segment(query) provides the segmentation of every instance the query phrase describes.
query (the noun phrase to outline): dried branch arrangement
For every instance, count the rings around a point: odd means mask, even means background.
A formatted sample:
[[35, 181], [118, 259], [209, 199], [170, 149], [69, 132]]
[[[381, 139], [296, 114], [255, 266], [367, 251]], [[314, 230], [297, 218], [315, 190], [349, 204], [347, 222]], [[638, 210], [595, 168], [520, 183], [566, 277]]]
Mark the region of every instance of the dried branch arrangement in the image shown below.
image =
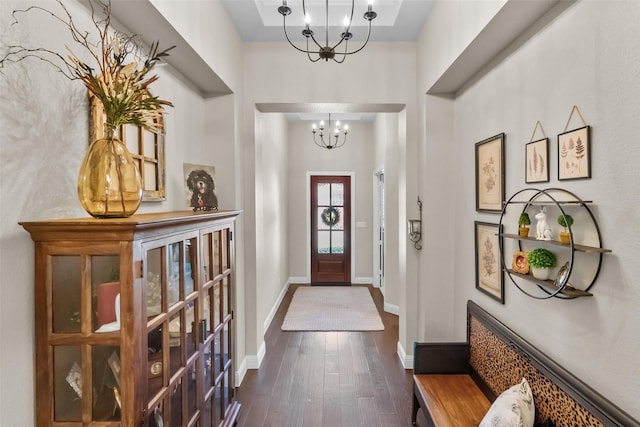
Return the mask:
[[160, 99], [149, 92], [149, 85], [158, 79], [158, 75], [149, 75], [153, 69], [175, 46], [160, 51], [158, 41], [153, 42], [146, 57], [140, 56], [140, 44], [137, 35], [119, 32], [111, 27], [111, 1], [90, 0], [91, 18], [97, 32], [97, 37], [78, 27], [62, 0], [56, 0], [62, 10], [57, 14], [39, 6], [31, 6], [25, 9], [13, 11], [14, 25], [19, 23], [18, 18], [20, 14], [38, 12], [47, 14], [67, 27], [72, 39], [88, 53], [89, 61], [85, 62], [68, 45], [66, 55], [41, 47], [32, 48], [19, 45], [6, 46], [7, 50], [0, 59], [0, 72], [7, 63], [22, 61], [29, 58], [39, 59], [51, 65], [70, 80], [81, 80], [90, 93], [102, 102], [105, 114], [105, 123], [107, 132], [115, 130], [122, 124], [134, 124], [156, 133], [163, 132], [163, 120], [159, 120], [164, 112], [164, 106], [172, 106], [171, 102]]

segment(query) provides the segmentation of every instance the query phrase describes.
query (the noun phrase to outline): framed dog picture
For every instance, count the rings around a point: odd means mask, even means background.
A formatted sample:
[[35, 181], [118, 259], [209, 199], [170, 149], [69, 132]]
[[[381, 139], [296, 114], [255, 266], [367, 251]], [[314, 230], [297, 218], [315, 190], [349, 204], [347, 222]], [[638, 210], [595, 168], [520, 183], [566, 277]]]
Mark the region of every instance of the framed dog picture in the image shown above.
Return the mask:
[[196, 211], [218, 211], [218, 202], [215, 190], [215, 168], [211, 166], [184, 163], [183, 168], [185, 183], [185, 197], [187, 206]]

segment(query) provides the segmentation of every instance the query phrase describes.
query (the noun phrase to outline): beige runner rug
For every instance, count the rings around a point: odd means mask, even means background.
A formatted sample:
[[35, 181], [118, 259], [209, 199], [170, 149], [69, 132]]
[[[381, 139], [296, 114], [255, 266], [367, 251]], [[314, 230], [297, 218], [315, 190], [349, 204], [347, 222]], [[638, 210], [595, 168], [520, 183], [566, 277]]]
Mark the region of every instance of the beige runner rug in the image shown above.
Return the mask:
[[296, 289], [281, 328], [284, 331], [369, 331], [384, 330], [384, 326], [368, 289], [363, 287], [327, 286], [304, 286]]

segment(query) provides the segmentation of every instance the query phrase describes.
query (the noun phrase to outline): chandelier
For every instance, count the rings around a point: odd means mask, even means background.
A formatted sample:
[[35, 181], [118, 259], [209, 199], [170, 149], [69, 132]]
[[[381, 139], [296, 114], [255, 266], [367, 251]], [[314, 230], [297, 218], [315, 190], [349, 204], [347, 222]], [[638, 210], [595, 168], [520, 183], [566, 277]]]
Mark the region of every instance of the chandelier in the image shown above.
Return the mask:
[[[317, 130], [315, 122], [312, 126], [312, 131], [314, 142], [317, 146], [331, 150], [332, 149], [342, 147], [346, 141], [348, 132], [348, 125], [345, 125], [343, 129], [340, 128], [340, 122], [336, 121], [333, 135], [327, 135], [325, 141], [325, 122], [321, 120]], [[330, 133], [331, 127], [331, 114], [329, 113], [328, 125], [327, 126], [328, 133]], [[341, 139], [341, 133], [343, 137]]]
[[[306, 39], [306, 49], [302, 49], [293, 44], [287, 32], [286, 21], [286, 17], [292, 12], [291, 8], [287, 5], [287, 0], [283, 0], [283, 4], [278, 8], [278, 12], [283, 16], [283, 23], [284, 33], [289, 43], [296, 49], [306, 54], [311, 62], [316, 62], [321, 59], [327, 61], [331, 59], [338, 63], [343, 63], [347, 55], [354, 54], [362, 50], [368, 42], [371, 32], [371, 21], [377, 17], [377, 13], [372, 10], [373, 0], [368, 0], [368, 7], [366, 12], [364, 13], [363, 18], [368, 21], [368, 33], [363, 45], [357, 49], [352, 51], [348, 51], [348, 41], [354, 36], [350, 31], [354, 10], [354, 0], [351, 0], [351, 12], [350, 17], [345, 15], [343, 24], [344, 30], [340, 36], [340, 40], [332, 46], [329, 43], [329, 0], [325, 0], [325, 45], [323, 46], [319, 43], [310, 27], [311, 18], [306, 9], [305, 0], [302, 0], [302, 9], [304, 17], [305, 26], [301, 33]], [[336, 51], [344, 41], [344, 51], [336, 52]]]

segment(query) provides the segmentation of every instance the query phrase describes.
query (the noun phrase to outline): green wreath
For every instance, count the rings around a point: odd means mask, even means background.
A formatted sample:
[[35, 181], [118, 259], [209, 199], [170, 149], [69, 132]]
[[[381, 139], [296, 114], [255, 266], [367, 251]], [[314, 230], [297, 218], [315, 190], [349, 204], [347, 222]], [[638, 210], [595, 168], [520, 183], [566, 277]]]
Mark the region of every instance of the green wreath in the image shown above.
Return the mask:
[[323, 210], [321, 216], [322, 222], [327, 226], [331, 227], [335, 225], [339, 222], [340, 218], [340, 214], [338, 210], [334, 207], [328, 207]]

